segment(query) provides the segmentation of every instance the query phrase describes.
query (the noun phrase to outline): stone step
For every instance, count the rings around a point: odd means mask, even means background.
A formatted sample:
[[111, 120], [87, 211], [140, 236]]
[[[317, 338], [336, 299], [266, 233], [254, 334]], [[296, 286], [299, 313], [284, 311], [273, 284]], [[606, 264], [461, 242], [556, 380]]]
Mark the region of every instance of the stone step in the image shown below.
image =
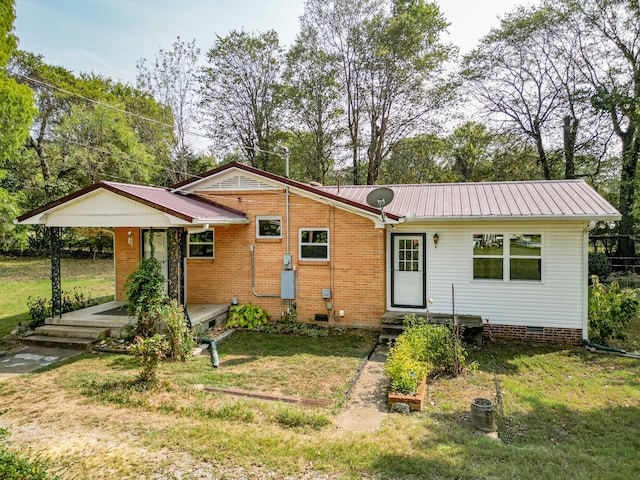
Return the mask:
[[385, 344], [389, 344], [397, 339], [398, 335], [392, 334], [384, 334], [384, 333], [379, 336], [379, 343]]
[[40, 335], [31, 335], [22, 339], [22, 344], [54, 348], [67, 348], [79, 350], [87, 350], [91, 348], [91, 346], [95, 340], [83, 338], [56, 337]]
[[71, 338], [85, 338], [95, 340], [106, 338], [110, 335], [110, 328], [78, 326], [58, 325], [44, 325], [35, 329], [35, 334], [41, 336], [45, 336]]
[[85, 317], [85, 318], [62, 318], [57, 317], [45, 319], [45, 325], [52, 325], [76, 327], [112, 328], [123, 328], [129, 325], [135, 324], [135, 318], [122, 317], [115, 320], [113, 317], [100, 318], [97, 314], [90, 317], [92, 318]]

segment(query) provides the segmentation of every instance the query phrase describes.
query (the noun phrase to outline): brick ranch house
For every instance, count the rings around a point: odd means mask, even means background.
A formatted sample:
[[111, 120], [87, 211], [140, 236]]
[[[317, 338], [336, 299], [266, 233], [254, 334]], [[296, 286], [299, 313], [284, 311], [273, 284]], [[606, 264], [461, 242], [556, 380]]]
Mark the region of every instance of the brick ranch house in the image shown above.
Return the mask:
[[63, 226], [114, 227], [115, 300], [125, 300], [124, 280], [148, 251], [148, 234], [152, 232], [156, 256], [163, 262], [170, 295], [186, 304], [209, 304], [252, 303], [267, 309], [275, 318], [294, 313], [298, 320], [346, 327], [381, 328], [381, 317], [387, 312], [450, 313], [455, 299], [455, 312], [480, 316], [492, 336], [540, 341], [579, 343], [587, 334], [588, 231], [598, 222], [619, 220], [621, 215], [583, 180], [408, 185], [389, 185], [395, 198], [381, 210], [366, 203], [367, 195], [378, 186], [326, 186], [302, 183], [237, 163], [230, 163], [165, 189], [102, 181], [19, 217], [17, 223], [46, 225], [54, 232]]

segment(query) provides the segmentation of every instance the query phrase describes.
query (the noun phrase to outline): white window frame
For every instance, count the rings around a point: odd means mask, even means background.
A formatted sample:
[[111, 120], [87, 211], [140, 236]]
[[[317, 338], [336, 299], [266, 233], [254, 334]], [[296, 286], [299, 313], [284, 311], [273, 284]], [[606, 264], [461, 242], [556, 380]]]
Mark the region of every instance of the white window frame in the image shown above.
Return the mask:
[[[256, 239], [282, 239], [282, 216], [256, 216]], [[260, 220], [265, 220], [269, 221], [278, 220], [280, 223], [280, 232], [278, 236], [272, 235], [260, 235]]]
[[[215, 258], [215, 234], [213, 229], [203, 232], [189, 233], [187, 229], [187, 258], [192, 259], [204, 259], [206, 260]], [[211, 256], [191, 256], [191, 245], [212, 245], [212, 251]], [[208, 233], [211, 232], [212, 241], [208, 242], [195, 242], [191, 240], [192, 235], [204, 233]]]
[[[302, 261], [314, 261], [325, 262], [330, 260], [330, 233], [329, 228], [300, 228], [298, 238], [298, 259]], [[315, 258], [303, 257], [302, 252], [303, 246], [326, 246], [326, 257], [322, 258]], [[308, 231], [315, 232], [326, 232], [327, 238], [326, 243], [322, 243], [304, 242], [303, 244], [302, 237], [303, 233]]]
[[[471, 232], [470, 239], [470, 280], [473, 282], [495, 282], [499, 283], [510, 282], [520, 283], [525, 282], [541, 284], [544, 283], [545, 271], [545, 232], [535, 229], [515, 232], [498, 231], [494, 230], [481, 232]], [[474, 251], [474, 237], [477, 235], [488, 235], [490, 234], [503, 236], [503, 252], [501, 257], [496, 255], [476, 255]], [[475, 258], [502, 258], [503, 279], [475, 278], [474, 263]], [[511, 259], [523, 259], [540, 260], [540, 279], [511, 279]], [[515, 255], [511, 255], [511, 240], [516, 236], [521, 235], [540, 235], [540, 254], [531, 256]]]

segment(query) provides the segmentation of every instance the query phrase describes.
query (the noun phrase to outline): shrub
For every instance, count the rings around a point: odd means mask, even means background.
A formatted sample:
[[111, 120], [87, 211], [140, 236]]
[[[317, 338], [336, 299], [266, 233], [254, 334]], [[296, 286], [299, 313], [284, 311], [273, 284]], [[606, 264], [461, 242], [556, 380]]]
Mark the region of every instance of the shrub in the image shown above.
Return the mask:
[[[27, 303], [31, 320], [28, 327], [32, 329], [44, 324], [46, 318], [52, 316], [53, 310], [52, 299], [46, 299], [42, 297], [35, 298], [29, 297]], [[89, 307], [97, 304], [96, 300], [89, 297], [89, 295], [75, 288], [70, 291], [61, 291], [61, 313], [66, 313]]]
[[268, 312], [257, 306], [247, 303], [247, 304], [235, 306], [230, 306], [229, 315], [227, 322], [227, 327], [234, 327], [252, 329], [268, 323], [270, 316]]
[[61, 480], [61, 477], [48, 473], [50, 467], [47, 462], [39, 457], [31, 458], [26, 458], [8, 450], [8, 443], [6, 439], [9, 434], [7, 430], [0, 428], [0, 479], [7, 480]]
[[159, 361], [165, 358], [170, 347], [165, 337], [159, 334], [155, 334], [150, 337], [136, 337], [133, 344], [129, 348], [130, 352], [137, 356], [141, 362], [143, 368], [139, 375], [139, 380], [143, 383], [153, 383], [156, 378], [156, 371]]
[[167, 296], [165, 295], [166, 282], [162, 272], [162, 267], [160, 263], [154, 256], [154, 248], [152, 240], [152, 235], [150, 235], [150, 256], [141, 260], [139, 268], [128, 276], [125, 283], [128, 303], [127, 308], [129, 315], [135, 316], [138, 320], [138, 324], [136, 330], [136, 334], [146, 336], [152, 332], [156, 318], [149, 313]]
[[612, 338], [622, 340], [626, 339], [626, 326], [636, 315], [640, 304], [639, 291], [635, 289], [621, 288], [619, 284], [615, 281], [608, 285], [601, 284], [597, 276], [592, 276], [588, 302], [589, 310], [589, 327], [590, 335], [594, 341], [605, 344]]
[[183, 307], [174, 300], [168, 300], [162, 304], [158, 304], [155, 314], [161, 318], [166, 331], [166, 335], [169, 345], [169, 350], [168, 354], [171, 358], [184, 361], [190, 356], [192, 351], [196, 346], [192, 330], [188, 328], [185, 317]]
[[607, 255], [603, 253], [599, 252], [590, 252], [588, 256], [588, 267], [589, 275], [592, 276], [594, 275], [604, 279], [611, 271], [611, 262]]
[[394, 345], [390, 348], [384, 368], [386, 374], [391, 377], [391, 388], [395, 391], [402, 393], [414, 393], [419, 385], [431, 372], [438, 370], [455, 375], [461, 372], [466, 356], [466, 352], [456, 339], [453, 333], [447, 326], [427, 324], [425, 320], [412, 315], [405, 318], [405, 330], [396, 340]]

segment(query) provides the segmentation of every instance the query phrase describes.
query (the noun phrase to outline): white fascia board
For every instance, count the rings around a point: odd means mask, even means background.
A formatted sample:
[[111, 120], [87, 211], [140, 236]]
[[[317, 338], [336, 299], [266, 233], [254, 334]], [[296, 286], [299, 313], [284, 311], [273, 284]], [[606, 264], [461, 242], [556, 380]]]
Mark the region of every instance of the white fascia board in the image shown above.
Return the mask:
[[425, 217], [410, 216], [404, 217], [404, 223], [410, 223], [439, 222], [470, 221], [488, 221], [492, 222], [499, 221], [586, 221], [594, 220], [597, 221], [619, 221], [622, 215], [616, 214], [609, 215], [549, 215], [513, 216], [452, 216], [448, 217], [436, 216], [423, 216]]
[[250, 220], [246, 218], [228, 219], [205, 219], [200, 218], [194, 219], [191, 223], [191, 225], [210, 225], [215, 226], [236, 225], [249, 224]]

